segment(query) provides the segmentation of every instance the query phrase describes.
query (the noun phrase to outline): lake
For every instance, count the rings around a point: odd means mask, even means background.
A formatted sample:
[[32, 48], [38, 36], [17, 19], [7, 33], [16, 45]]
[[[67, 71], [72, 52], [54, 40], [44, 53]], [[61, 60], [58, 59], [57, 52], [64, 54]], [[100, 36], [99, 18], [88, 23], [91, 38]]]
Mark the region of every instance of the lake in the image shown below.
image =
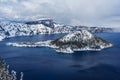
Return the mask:
[[28, 48], [22, 47], [24, 48], [10, 46], [6, 46], [6, 43], [9, 42], [34, 42], [48, 40], [59, 38], [61, 36], [66, 35], [64, 34], [41, 35], [26, 37], [18, 37], [6, 39], [4, 41], [0, 42], [0, 54], [5, 60], [8, 65], [10, 65], [10, 69], [17, 71], [18, 77], [19, 75], [19, 73], [22, 72], [24, 73], [24, 80], [120, 80], [120, 33], [99, 33], [95, 34], [107, 40], [112, 43], [113, 43], [114, 46], [112, 48], [108, 48], [101, 51], [84, 51], [76, 52], [73, 54], [68, 54], [58, 53], [53, 49], [45, 47], [33, 48]]

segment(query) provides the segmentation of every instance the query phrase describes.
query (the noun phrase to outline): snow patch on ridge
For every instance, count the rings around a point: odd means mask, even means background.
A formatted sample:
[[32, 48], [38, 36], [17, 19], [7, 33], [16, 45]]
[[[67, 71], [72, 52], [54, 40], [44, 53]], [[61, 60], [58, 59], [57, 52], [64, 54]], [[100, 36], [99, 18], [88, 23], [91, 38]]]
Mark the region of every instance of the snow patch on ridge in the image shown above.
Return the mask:
[[65, 42], [70, 41], [79, 41], [79, 39], [83, 40], [90, 39], [94, 36], [89, 32], [86, 30], [81, 30], [79, 31], [72, 32], [60, 39], [60, 41], [64, 42], [65, 40]]

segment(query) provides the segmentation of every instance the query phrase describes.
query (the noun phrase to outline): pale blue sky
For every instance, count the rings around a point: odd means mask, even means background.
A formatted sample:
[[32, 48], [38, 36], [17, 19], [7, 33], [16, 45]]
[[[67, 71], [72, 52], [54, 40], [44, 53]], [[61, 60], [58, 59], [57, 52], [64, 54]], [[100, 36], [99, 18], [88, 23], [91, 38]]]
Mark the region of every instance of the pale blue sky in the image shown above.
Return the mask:
[[120, 0], [0, 0], [0, 18], [15, 19], [21, 18], [24, 19], [32, 19], [45, 17], [52, 18], [58, 22], [61, 23], [73, 25], [79, 25], [94, 26], [98, 26], [115, 27], [119, 27], [120, 29]]

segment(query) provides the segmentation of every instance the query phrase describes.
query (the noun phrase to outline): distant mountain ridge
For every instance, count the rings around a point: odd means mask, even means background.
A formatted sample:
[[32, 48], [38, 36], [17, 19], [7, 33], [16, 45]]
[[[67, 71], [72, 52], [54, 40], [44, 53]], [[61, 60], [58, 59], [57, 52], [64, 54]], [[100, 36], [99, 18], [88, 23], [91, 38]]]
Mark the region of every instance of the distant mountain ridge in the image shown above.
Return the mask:
[[[42, 24], [48, 27], [50, 27], [56, 29], [55, 27], [56, 27], [59, 28], [59, 26], [63, 28], [66, 27], [66, 30], [67, 28], [69, 33], [69, 30], [72, 31], [83, 29], [87, 30], [91, 32], [96, 32], [94, 33], [99, 32], [111, 32], [114, 30], [112, 28], [98, 27], [94, 27], [80, 26], [75, 26], [65, 25], [59, 24], [55, 22], [51, 19], [50, 18], [46, 19], [47, 18], [44, 19], [40, 19], [31, 21], [25, 22], [25, 24], [32, 25]], [[62, 32], [61, 30], [60, 34]], [[67, 32], [66, 31], [66, 33], [67, 33]], [[58, 27], [57, 27], [57, 26], [58, 26]]]
[[51, 19], [37, 19], [39, 20], [25, 21], [21, 22], [9, 21], [0, 21], [0, 40], [4, 39], [5, 38], [13, 37], [18, 36], [28, 36], [32, 35], [45, 34], [52, 34], [63, 33], [67, 33], [78, 30], [84, 29], [94, 33], [95, 31], [95, 33], [98, 32], [113, 32], [113, 29], [111, 28], [93, 27], [77, 26], [71, 26], [59, 24], [55, 22]]

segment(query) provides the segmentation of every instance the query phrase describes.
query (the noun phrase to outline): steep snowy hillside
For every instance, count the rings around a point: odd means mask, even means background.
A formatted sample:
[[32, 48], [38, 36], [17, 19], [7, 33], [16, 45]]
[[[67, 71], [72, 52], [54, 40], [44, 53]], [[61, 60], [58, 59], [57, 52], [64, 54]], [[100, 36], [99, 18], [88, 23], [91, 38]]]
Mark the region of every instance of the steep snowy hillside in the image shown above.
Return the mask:
[[71, 26], [63, 25], [55, 23], [52, 19], [41, 19], [37, 20], [24, 22], [17, 22], [11, 21], [13, 22], [9, 21], [1, 21], [0, 24], [0, 41], [5, 38], [13, 37], [18, 36], [28, 36], [32, 35], [45, 34], [49, 34], [64, 33], [68, 33], [74, 31], [83, 29], [87, 30], [91, 32], [110, 32], [113, 30], [110, 28], [103, 28], [93, 27], [77, 26]]
[[104, 40], [103, 39], [96, 36], [92, 34], [86, 30], [79, 30], [81, 31], [76, 31], [72, 33], [69, 33], [69, 34], [62, 37], [51, 42], [52, 45], [57, 46], [57, 49], [56, 50], [60, 52], [69, 52], [67, 53], [76, 51], [89, 50], [99, 50], [109, 47], [113, 46], [112, 45], [112, 44]]
[[73, 32], [72, 32], [60, 38], [55, 40], [51, 40], [47, 41], [34, 43], [33, 41], [33, 43], [29, 42], [14, 43], [10, 43], [6, 44], [9, 45], [21, 47], [44, 47], [42, 46], [54, 48], [57, 52], [70, 53], [74, 53], [74, 51], [80, 51], [93, 50], [97, 51], [101, 50], [105, 48], [111, 47], [113, 45], [109, 42], [104, 40], [103, 39], [96, 36], [92, 34], [86, 30], [81, 30]]
[[30, 25], [28, 25], [24, 23], [18, 23], [4, 22], [0, 22], [0, 40], [4, 39], [5, 38], [13, 37], [18, 36], [27, 36], [41, 34], [48, 34], [52, 33], [52, 29], [51, 28], [46, 26], [42, 24]]

